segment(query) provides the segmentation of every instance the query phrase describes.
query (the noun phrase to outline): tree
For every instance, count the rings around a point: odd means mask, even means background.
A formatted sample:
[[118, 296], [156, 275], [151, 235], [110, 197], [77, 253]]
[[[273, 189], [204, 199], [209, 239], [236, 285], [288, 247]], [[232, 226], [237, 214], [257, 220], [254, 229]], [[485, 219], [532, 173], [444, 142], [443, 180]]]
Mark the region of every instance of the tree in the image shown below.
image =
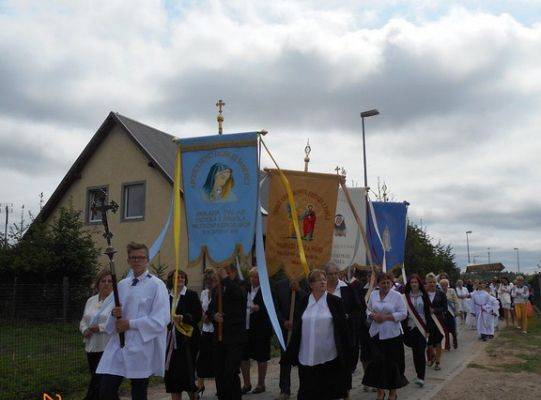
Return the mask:
[[452, 281], [458, 279], [460, 272], [454, 261], [453, 248], [449, 245], [444, 245], [440, 242], [433, 244], [429, 235], [415, 224], [408, 223], [405, 250], [405, 267], [407, 275], [416, 273], [423, 277], [430, 272], [437, 274], [442, 271], [446, 273]]
[[[71, 205], [59, 209], [58, 215], [49, 225], [35, 219], [23, 236], [19, 238], [17, 242], [0, 252], [0, 280], [11, 281], [16, 277], [23, 283], [45, 282], [50, 283], [60, 283], [63, 277], [68, 277], [72, 283], [86, 284], [90, 283], [94, 276], [97, 268], [99, 251], [95, 246], [90, 234], [85, 230], [80, 218], [80, 211], [75, 211]], [[18, 226], [13, 230], [19, 232]]]

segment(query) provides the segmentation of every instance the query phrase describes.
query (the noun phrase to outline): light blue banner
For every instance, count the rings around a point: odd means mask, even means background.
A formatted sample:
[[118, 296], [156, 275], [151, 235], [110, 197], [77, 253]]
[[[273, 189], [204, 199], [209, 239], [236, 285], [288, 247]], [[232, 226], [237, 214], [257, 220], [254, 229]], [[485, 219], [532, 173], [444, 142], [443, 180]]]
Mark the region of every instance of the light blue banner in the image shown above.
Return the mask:
[[367, 232], [370, 246], [374, 261], [378, 265], [382, 265], [384, 270], [389, 270], [404, 263], [405, 250], [407, 203], [403, 202], [370, 202], [367, 221]]
[[199, 263], [205, 247], [207, 251], [208, 259], [211, 263], [222, 263], [235, 262], [236, 253], [245, 255], [251, 251], [254, 237], [258, 194], [258, 169], [257, 132], [180, 139], [182, 159], [182, 175], [188, 235], [188, 260], [191, 265]]

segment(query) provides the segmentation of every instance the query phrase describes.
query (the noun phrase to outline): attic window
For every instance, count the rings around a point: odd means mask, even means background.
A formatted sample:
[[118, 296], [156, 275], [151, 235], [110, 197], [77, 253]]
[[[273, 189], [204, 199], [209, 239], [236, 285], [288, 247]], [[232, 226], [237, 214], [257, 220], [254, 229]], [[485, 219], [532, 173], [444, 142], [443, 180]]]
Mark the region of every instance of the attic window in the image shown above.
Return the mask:
[[108, 195], [108, 189], [105, 185], [101, 187], [93, 187], [88, 189], [87, 196], [87, 223], [101, 223], [101, 213], [92, 211], [92, 206], [97, 200], [99, 193], [104, 190]]
[[122, 212], [123, 220], [139, 220], [144, 219], [145, 205], [145, 182], [134, 182], [136, 183], [123, 184], [123, 208]]

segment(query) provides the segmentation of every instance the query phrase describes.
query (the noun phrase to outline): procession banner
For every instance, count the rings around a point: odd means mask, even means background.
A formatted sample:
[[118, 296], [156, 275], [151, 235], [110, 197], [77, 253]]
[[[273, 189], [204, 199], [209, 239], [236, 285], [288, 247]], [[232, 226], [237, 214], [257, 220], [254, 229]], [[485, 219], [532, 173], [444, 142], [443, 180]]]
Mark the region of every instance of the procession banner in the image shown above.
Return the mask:
[[382, 266], [383, 272], [404, 264], [406, 231], [407, 203], [403, 202], [369, 202], [369, 217], [367, 222], [368, 228], [368, 236], [373, 257], [376, 264]]
[[[334, 218], [334, 223], [332, 253], [332, 260], [342, 271], [353, 264], [366, 265], [366, 247], [363, 242], [360, 229], [342, 188], [338, 192], [336, 211]], [[351, 200], [363, 225], [364, 230], [366, 226], [366, 192], [365, 188], [348, 188]]]
[[300, 260], [293, 221], [295, 217], [299, 223], [301, 238], [308, 263], [310, 268], [319, 267], [331, 260], [334, 220], [335, 216], [339, 178], [336, 174], [313, 173], [282, 170], [290, 184], [294, 196], [297, 215], [292, 214], [287, 195], [276, 170], [269, 169], [269, 210], [266, 235], [266, 254], [267, 266], [271, 275], [283, 269], [287, 276], [292, 279], [300, 278], [304, 273]]
[[182, 156], [182, 183], [184, 195], [188, 236], [188, 266], [199, 265], [205, 253], [207, 265], [219, 266], [235, 263], [237, 255], [245, 257], [251, 251], [254, 238], [258, 193], [258, 166], [257, 133], [253, 132], [184, 139], [179, 140], [180, 149]]

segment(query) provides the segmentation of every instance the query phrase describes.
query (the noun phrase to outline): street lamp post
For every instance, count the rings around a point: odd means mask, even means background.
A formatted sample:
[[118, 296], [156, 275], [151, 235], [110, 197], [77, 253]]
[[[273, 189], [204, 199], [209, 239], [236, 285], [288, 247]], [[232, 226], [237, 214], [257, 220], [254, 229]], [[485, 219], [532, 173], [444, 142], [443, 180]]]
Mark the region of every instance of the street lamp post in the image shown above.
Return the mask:
[[490, 249], [491, 251], [490, 247], [487, 248], [488, 259], [488, 263], [490, 266], [491, 262], [491, 258]]
[[519, 254], [519, 248], [514, 248], [514, 249], [516, 252], [516, 259], [517, 269], [517, 273], [520, 273], [520, 269]]
[[367, 179], [367, 165], [366, 154], [365, 131], [365, 118], [366, 118], [379, 115], [379, 111], [376, 109], [371, 109], [373, 110], [364, 111], [360, 113], [360, 114], [362, 121], [362, 132], [363, 150], [363, 154], [364, 176], [364, 186], [368, 188]]
[[471, 230], [467, 231], [466, 230], [467, 247], [468, 263], [469, 265], [471, 262], [470, 254], [469, 241], [469, 234], [473, 233], [472, 232]]

